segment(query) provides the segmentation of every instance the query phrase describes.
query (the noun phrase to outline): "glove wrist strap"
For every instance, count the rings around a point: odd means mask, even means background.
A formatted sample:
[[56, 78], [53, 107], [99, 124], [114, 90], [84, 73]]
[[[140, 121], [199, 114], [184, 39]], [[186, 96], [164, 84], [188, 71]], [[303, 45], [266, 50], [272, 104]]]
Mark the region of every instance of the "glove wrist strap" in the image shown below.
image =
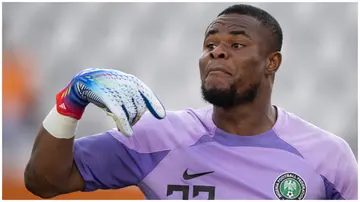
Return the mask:
[[[71, 88], [71, 84], [66, 88], [59, 92], [56, 96], [56, 108], [59, 113], [65, 116], [71, 117], [75, 119], [80, 120], [84, 112], [87, 105], [87, 104], [80, 103], [76, 98], [76, 94], [72, 94], [70, 95]], [[71, 92], [74, 93], [76, 92]]]
[[52, 109], [46, 117], [43, 122], [43, 127], [53, 136], [60, 139], [70, 139], [74, 137], [75, 135], [78, 123], [78, 120], [71, 117], [65, 116], [61, 114], [57, 111], [56, 106], [52, 108]]

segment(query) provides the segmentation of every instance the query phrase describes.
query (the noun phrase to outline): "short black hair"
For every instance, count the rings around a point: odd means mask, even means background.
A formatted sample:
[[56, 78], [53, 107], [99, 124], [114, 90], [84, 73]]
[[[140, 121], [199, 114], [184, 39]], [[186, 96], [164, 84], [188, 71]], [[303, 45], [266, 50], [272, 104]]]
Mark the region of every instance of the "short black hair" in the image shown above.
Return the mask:
[[271, 15], [265, 11], [259, 8], [250, 5], [240, 4], [236, 4], [227, 8], [220, 13], [217, 17], [228, 14], [236, 14], [245, 15], [253, 17], [259, 21], [261, 22], [261, 24], [270, 30], [274, 37], [275, 47], [275, 51], [281, 51], [282, 46], [283, 36], [282, 30], [279, 24], [275, 18]]

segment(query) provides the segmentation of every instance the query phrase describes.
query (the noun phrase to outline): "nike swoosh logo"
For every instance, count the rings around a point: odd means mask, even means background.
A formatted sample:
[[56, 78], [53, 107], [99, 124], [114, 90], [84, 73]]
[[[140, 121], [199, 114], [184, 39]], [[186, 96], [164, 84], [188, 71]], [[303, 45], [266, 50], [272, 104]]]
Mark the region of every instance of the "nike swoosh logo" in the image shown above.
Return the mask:
[[183, 174], [183, 176], [184, 180], [188, 180], [196, 178], [202, 176], [215, 172], [213, 171], [200, 173], [192, 174], [188, 174], [188, 170], [187, 168]]

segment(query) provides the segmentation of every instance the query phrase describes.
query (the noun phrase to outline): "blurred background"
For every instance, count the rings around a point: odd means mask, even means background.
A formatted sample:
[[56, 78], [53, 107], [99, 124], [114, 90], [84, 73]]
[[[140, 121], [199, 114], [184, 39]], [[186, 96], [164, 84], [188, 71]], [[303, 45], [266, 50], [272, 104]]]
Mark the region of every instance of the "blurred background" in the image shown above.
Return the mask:
[[[37, 199], [32, 194], [27, 192], [23, 184], [23, 171], [28, 160], [36, 134], [42, 121], [55, 103], [55, 94], [63, 88], [78, 71], [87, 68], [109, 68], [118, 69], [135, 75], [146, 83], [159, 97], [167, 109], [172, 110], [203, 107], [207, 104], [201, 99], [198, 66], [198, 59], [201, 55], [204, 32], [208, 24], [224, 9], [233, 3], [3, 3], [3, 69], [3, 199]], [[278, 20], [284, 32], [283, 62], [276, 77], [273, 98], [273, 103], [281, 107], [346, 140], [357, 157], [358, 150], [357, 119], [357, 3], [249, 3], [266, 10]], [[90, 105], [80, 123], [77, 137], [98, 133], [116, 126], [110, 117], [97, 108]], [[135, 186], [121, 190], [111, 191], [99, 191], [92, 193], [76, 193], [58, 197], [60, 199], [143, 199], [142, 195]]]

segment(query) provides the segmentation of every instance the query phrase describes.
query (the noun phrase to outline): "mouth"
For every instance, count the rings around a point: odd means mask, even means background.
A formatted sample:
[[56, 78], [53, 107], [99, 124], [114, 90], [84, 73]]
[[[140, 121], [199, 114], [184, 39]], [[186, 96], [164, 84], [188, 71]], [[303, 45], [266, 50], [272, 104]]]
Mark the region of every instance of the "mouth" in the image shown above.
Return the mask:
[[211, 74], [220, 74], [218, 73], [222, 74], [226, 74], [227, 75], [232, 76], [232, 74], [223, 68], [219, 67], [214, 67], [216, 68], [211, 68], [210, 71], [209, 70], [206, 76], [206, 77], [210, 75]]

